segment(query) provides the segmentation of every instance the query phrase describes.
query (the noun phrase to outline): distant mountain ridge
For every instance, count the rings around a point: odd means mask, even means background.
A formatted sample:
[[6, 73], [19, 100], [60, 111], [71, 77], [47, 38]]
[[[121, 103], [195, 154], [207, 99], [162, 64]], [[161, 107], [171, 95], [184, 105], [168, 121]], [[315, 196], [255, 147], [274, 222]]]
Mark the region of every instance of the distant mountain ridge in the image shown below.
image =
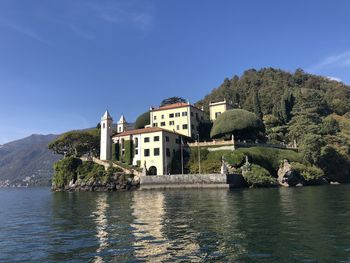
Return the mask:
[[11, 186], [30, 186], [45, 185], [49, 186], [53, 171], [53, 164], [61, 158], [61, 157], [48, 150], [47, 146], [50, 142], [58, 137], [58, 135], [48, 134], [50, 135], [42, 135], [34, 134], [25, 138], [7, 143], [0, 146], [0, 187]]

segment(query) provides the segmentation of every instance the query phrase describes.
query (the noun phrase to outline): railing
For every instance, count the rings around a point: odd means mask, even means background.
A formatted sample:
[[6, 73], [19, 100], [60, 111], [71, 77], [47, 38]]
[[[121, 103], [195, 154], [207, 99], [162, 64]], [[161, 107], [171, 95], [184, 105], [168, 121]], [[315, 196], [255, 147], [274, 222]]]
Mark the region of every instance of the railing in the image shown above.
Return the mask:
[[277, 144], [263, 143], [255, 142], [237, 141], [230, 139], [232, 140], [218, 140], [206, 141], [200, 142], [196, 141], [192, 143], [188, 143], [189, 148], [190, 147], [194, 147], [199, 146], [199, 147], [218, 146], [235, 146], [235, 148], [244, 147], [259, 147], [257, 146], [285, 149], [291, 149], [295, 150], [299, 149], [295, 146], [297, 145]]

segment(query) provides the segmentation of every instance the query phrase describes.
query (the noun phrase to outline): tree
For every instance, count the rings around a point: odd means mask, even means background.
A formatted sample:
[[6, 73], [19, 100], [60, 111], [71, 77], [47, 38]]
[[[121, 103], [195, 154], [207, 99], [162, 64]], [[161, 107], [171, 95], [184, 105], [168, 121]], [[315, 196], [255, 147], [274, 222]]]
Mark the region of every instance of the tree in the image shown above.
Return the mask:
[[323, 140], [322, 136], [313, 134], [306, 134], [299, 148], [300, 152], [303, 156], [303, 158], [304, 162], [312, 164], [318, 164], [320, 160], [321, 156], [321, 149], [325, 144], [324, 140]]
[[245, 110], [239, 109], [232, 109], [234, 110], [229, 110], [220, 115], [215, 121], [211, 130], [211, 138], [229, 137], [233, 134], [236, 138], [245, 139], [254, 139], [261, 138], [264, 132], [264, 127], [261, 120], [253, 113]]
[[280, 116], [282, 120], [285, 124], [289, 121], [291, 117], [291, 113], [294, 103], [294, 97], [287, 89], [286, 91], [282, 97], [281, 102], [281, 112]]
[[258, 91], [255, 91], [254, 94], [253, 102], [254, 104], [254, 112], [256, 115], [257, 116], [261, 119], [263, 118], [263, 114], [261, 108], [259, 97]]
[[181, 97], [173, 96], [175, 97], [170, 97], [162, 100], [160, 107], [161, 105], [161, 107], [167, 105], [177, 103], [186, 103], [186, 99], [185, 99]]
[[95, 130], [83, 131], [72, 131], [65, 133], [49, 144], [48, 148], [54, 152], [61, 155], [78, 157], [86, 154], [90, 154], [98, 157], [100, 145], [100, 140], [99, 133]]
[[134, 127], [136, 129], [140, 129], [145, 127], [145, 126], [150, 124], [150, 112], [148, 111], [138, 116], [138, 118], [136, 120]]
[[329, 134], [330, 135], [334, 135], [340, 130], [338, 122], [334, 119], [330, 117], [327, 117], [323, 119], [321, 126], [321, 134], [325, 135]]

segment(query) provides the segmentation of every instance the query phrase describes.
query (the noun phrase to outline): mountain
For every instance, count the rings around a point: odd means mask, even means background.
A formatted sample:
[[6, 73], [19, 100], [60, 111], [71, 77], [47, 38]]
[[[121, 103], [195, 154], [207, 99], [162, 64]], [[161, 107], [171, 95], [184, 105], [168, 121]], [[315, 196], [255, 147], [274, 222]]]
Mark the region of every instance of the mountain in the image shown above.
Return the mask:
[[61, 158], [61, 157], [48, 150], [47, 145], [58, 136], [56, 135], [38, 135], [34, 134], [25, 138], [8, 143], [0, 146], [0, 187], [9, 186], [26, 186], [49, 185], [53, 172], [53, 164]]

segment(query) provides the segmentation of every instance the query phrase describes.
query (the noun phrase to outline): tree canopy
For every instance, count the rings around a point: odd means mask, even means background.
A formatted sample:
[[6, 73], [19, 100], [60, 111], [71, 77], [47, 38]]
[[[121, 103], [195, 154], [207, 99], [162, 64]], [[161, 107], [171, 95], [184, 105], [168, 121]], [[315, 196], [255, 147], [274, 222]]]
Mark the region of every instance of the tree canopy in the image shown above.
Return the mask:
[[186, 103], [186, 99], [185, 99], [181, 97], [173, 96], [175, 97], [170, 97], [162, 100], [160, 106], [163, 106], [176, 103]]
[[138, 118], [136, 120], [134, 127], [136, 129], [140, 129], [145, 127], [145, 126], [150, 124], [150, 112], [148, 111], [138, 116]]
[[[343, 182], [350, 181], [350, 167], [350, 86], [338, 81], [331, 80], [325, 77], [309, 74], [298, 68], [294, 73], [272, 68], [264, 68], [259, 70], [251, 69], [244, 72], [242, 76], [235, 76], [230, 79], [226, 78], [220, 86], [215, 89], [196, 104], [197, 107], [206, 106], [211, 101], [225, 100], [232, 101], [235, 107], [247, 110], [263, 116], [264, 124], [266, 128], [266, 136], [270, 143], [283, 143], [297, 146], [302, 156], [303, 165], [320, 167], [325, 173], [326, 177]], [[227, 129], [219, 132], [217, 127], [213, 127], [212, 134], [216, 137], [221, 137], [223, 133], [232, 130], [231, 123], [222, 123], [220, 129]]]
[[264, 130], [263, 125], [261, 121], [258, 116], [251, 112], [241, 109], [232, 109], [234, 110], [229, 110], [220, 115], [215, 121], [210, 134], [212, 138], [216, 138], [225, 137], [229, 136], [233, 134], [236, 138], [247, 139], [257, 139]]
[[100, 138], [98, 129], [92, 129], [85, 131], [73, 131], [67, 132], [63, 134], [55, 140], [48, 145], [48, 148], [54, 152], [61, 155], [78, 157], [86, 154], [90, 154], [94, 156], [98, 156], [100, 148]]

